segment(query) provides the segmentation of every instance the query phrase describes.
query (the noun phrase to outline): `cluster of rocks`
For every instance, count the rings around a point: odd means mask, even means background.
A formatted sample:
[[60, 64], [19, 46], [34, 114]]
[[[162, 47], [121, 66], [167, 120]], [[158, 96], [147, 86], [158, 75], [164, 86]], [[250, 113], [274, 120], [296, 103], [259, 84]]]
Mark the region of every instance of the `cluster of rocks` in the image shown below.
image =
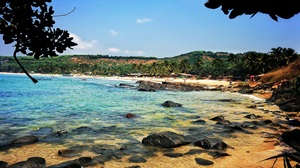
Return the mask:
[[195, 84], [184, 83], [168, 82], [160, 82], [142, 81], [138, 81], [137, 83], [139, 84], [137, 88], [140, 91], [144, 91], [153, 92], [157, 90], [163, 90], [182, 91], [193, 91], [210, 90], [210, 91], [217, 90], [222, 90], [222, 87], [224, 86], [209, 87], [205, 85]]

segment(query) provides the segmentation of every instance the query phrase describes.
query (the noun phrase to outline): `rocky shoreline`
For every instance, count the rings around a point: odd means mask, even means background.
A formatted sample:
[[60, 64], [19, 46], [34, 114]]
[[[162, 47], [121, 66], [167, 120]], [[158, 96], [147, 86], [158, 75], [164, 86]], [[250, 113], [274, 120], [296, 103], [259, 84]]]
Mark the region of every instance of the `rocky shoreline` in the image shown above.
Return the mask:
[[[229, 148], [234, 150], [234, 146], [230, 146], [221, 139], [209, 139], [202, 136], [202, 130], [191, 128], [188, 135], [179, 134], [174, 132], [168, 131], [150, 134], [143, 138], [142, 142], [137, 142], [126, 145], [126, 144], [119, 148], [112, 146], [106, 146], [102, 147], [96, 146], [86, 146], [84, 145], [71, 147], [67, 149], [59, 149], [56, 154], [63, 158], [77, 158], [55, 165], [47, 166], [50, 168], [65, 168], [92, 167], [101, 166], [112, 160], [120, 160], [124, 157], [128, 157], [128, 162], [133, 163], [135, 168], [141, 167], [139, 164], [147, 162], [148, 158], [156, 156], [156, 152], [162, 152], [164, 156], [171, 158], [178, 158], [186, 156], [196, 155], [200, 153], [206, 153], [214, 159], [225, 157], [230, 157], [230, 154], [225, 151]], [[266, 101], [269, 103], [274, 103], [280, 107], [283, 111], [290, 111], [290, 113], [285, 113], [281, 111], [264, 111], [275, 115], [282, 119], [276, 122], [251, 113], [245, 113], [244, 118], [250, 119], [250, 122], [243, 122], [238, 123], [227, 120], [225, 116], [216, 116], [208, 120], [215, 122], [216, 127], [230, 136], [235, 132], [240, 132], [245, 134], [249, 134], [260, 127], [266, 127], [277, 131], [277, 134], [266, 133], [266, 137], [272, 139], [282, 139], [286, 142], [299, 142], [299, 136], [293, 136], [299, 134], [298, 129], [291, 132], [287, 126], [299, 127], [300, 123], [298, 119], [299, 104], [298, 100], [299, 93], [295, 92], [294, 84], [285, 82], [280, 84], [277, 90], [273, 88], [274, 84], [265, 85], [258, 85], [254, 87], [247, 85], [217, 86], [213, 87], [204, 85], [180, 83], [164, 82], [159, 83], [146, 81], [138, 81], [139, 85], [136, 89], [140, 91], [147, 91], [152, 92], [158, 90], [189, 91], [199, 91], [203, 90], [212, 91], [226, 91], [237, 92], [247, 94], [251, 94], [257, 92], [272, 91], [273, 95]], [[46, 159], [39, 157], [31, 157], [26, 160], [10, 165], [6, 162], [0, 160], [0, 168], [42, 168], [47, 167]], [[33, 135], [18, 138], [5, 144], [0, 144], [0, 151], [6, 151], [12, 148], [16, 148], [40, 142], [40, 137]], [[40, 128], [42, 133], [48, 136], [58, 137], [63, 137], [73, 133], [82, 133], [91, 131], [97, 133], [98, 130], [88, 127], [80, 127], [72, 131], [62, 130], [55, 132], [49, 128]], [[200, 166], [206, 166], [213, 165], [215, 161], [197, 157], [193, 161]], [[191, 145], [197, 148], [184, 153], [173, 151], [176, 147]], [[166, 101], [161, 105], [167, 108], [175, 108], [182, 107], [182, 104], [170, 101]], [[204, 124], [208, 121], [196, 116], [193, 122], [196, 125]], [[88, 151], [94, 153], [96, 157], [90, 157], [82, 156], [83, 151]], [[235, 100], [227, 99], [221, 99], [216, 101], [228, 102], [232, 102]], [[133, 118], [134, 114], [129, 113], [124, 116], [126, 118]], [[126, 84], [120, 84], [120, 87], [134, 87]], [[260, 104], [254, 104], [251, 108], [258, 108]], [[286, 138], [286, 133], [293, 134]], [[282, 120], [285, 116], [286, 120]], [[294, 145], [300, 145], [297, 143]]]

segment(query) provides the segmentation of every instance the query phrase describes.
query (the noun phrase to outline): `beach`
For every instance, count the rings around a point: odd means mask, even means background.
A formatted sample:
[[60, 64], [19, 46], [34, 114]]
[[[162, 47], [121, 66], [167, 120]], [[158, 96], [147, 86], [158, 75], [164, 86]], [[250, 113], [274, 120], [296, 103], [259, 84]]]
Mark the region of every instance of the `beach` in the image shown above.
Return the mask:
[[[225, 152], [230, 154], [230, 156], [218, 158], [216, 159], [206, 153], [191, 155], [187, 155], [177, 158], [172, 158], [165, 156], [163, 152], [156, 153], [157, 156], [148, 158], [146, 163], [131, 163], [127, 161], [130, 156], [126, 156], [119, 160], [111, 160], [105, 163], [104, 167], [129, 167], [138, 165], [142, 167], [200, 167], [195, 162], [195, 157], [200, 158], [204, 157], [214, 161], [214, 165], [208, 167], [252, 167], [256, 168], [263, 167], [271, 167], [274, 161], [275, 160], [261, 161], [269, 157], [274, 156], [282, 152], [287, 146], [280, 142], [280, 140], [276, 138], [269, 138], [262, 133], [265, 131], [271, 134], [281, 134], [282, 130], [273, 130], [262, 128], [253, 131], [255, 134], [236, 133], [234, 137], [225, 138], [226, 143], [234, 147], [232, 148], [228, 148]], [[5, 155], [5, 161], [10, 160], [16, 162], [28, 159], [26, 157], [30, 155], [34, 155], [36, 153], [40, 153], [41, 147], [45, 154], [40, 154], [39, 156], [46, 158], [48, 165], [58, 164], [58, 161], [61, 162], [74, 159], [75, 158], [60, 158], [56, 153], [62, 146], [58, 147], [54, 147], [49, 144], [45, 144], [41, 143], [36, 145], [29, 145], [13, 149], [9, 152], [15, 153], [12, 155]], [[149, 78], [127, 77], [99, 77], [75, 75], [70, 78], [97, 79], [95, 78], [110, 80], [133, 81], [145, 80], [155, 82], [178, 82], [198, 84], [205, 85], [213, 87], [218, 86], [228, 87], [230, 83], [229, 81], [208, 80], [202, 80], [163, 78]], [[273, 114], [272, 112], [280, 111], [277, 106], [265, 105], [261, 107], [265, 111], [253, 110], [256, 115], [263, 115], [264, 119], [268, 119], [269, 118], [275, 121], [279, 116]], [[174, 153], [186, 153], [193, 149], [198, 149], [192, 145], [177, 147], [172, 149]], [[34, 77], [42, 76], [53, 77], [61, 77], [61, 75], [57, 75], [33, 74]], [[279, 159], [274, 167], [282, 167], [283, 164], [281, 159]], [[94, 157], [95, 154], [86, 152], [81, 154], [85, 156]], [[181, 125], [190, 124], [183, 120]], [[229, 118], [234, 118], [235, 114], [227, 114], [233, 116]], [[26, 151], [26, 156], [20, 151]], [[264, 99], [258, 96], [259, 101]], [[142, 141], [141, 137], [137, 140]], [[212, 118], [215, 114], [211, 114]], [[18, 75], [25, 75], [23, 74], [15, 74]], [[265, 112], [270, 109], [270, 112]], [[29, 78], [27, 82], [30, 82]], [[235, 136], [240, 138], [234, 138]]]

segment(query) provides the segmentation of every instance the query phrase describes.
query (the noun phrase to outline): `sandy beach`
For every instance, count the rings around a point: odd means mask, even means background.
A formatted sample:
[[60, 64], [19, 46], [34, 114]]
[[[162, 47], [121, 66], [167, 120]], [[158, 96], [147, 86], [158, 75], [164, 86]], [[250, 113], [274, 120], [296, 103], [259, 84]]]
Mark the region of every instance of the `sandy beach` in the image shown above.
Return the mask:
[[[256, 135], [251, 135], [245, 134], [242, 140], [233, 139], [229, 139], [228, 142], [230, 144], [237, 144], [237, 146], [241, 146], [241, 144], [245, 144], [244, 146], [238, 149], [228, 149], [228, 153], [235, 153], [229, 157], [219, 158], [213, 166], [207, 166], [210, 167], [216, 167], [220, 168], [231, 167], [243, 168], [241, 167], [258, 168], [265, 168], [272, 167], [274, 160], [262, 161], [262, 160], [280, 153], [288, 147], [282, 143], [278, 140], [269, 140], [260, 136]], [[113, 80], [136, 81], [143, 80], [157, 82], [179, 82], [205, 85], [214, 87], [217, 86], [221, 86], [228, 87], [230, 83], [229, 81], [215, 80], [201, 79], [203, 80], [189, 79], [161, 78], [151, 78], [129, 77], [121, 77], [115, 76], [111, 77], [93, 76], [75, 75], [71, 77], [82, 78], [96, 78], [109, 80]], [[193, 157], [185, 156], [181, 158], [169, 158], [160, 154], [158, 157], [154, 157], [148, 160], [148, 163], [140, 164], [140, 166], [145, 167], [165, 167], [168, 165], [176, 165], [179, 167], [198, 167], [200, 166], [194, 163]], [[133, 164], [127, 163], [124, 166], [124, 162], [110, 161], [105, 164], [105, 167], [123, 167], [134, 166]], [[186, 147], [174, 148], [175, 152], [186, 152], [192, 148], [189, 146], [184, 146]], [[60, 77], [63, 75], [53, 74], [32, 74], [33, 77], [40, 76]], [[276, 168], [283, 167], [282, 159], [279, 159], [274, 167]], [[0, 74], [4, 74], [25, 75], [21, 73], [16, 74], [14, 73], [6, 73], [0, 72]], [[270, 106], [269, 108], [273, 110], [279, 110], [277, 106]], [[256, 94], [257, 97], [262, 98], [268, 98], [268, 96], [264, 96]], [[249, 141], [251, 145], [252, 143], [257, 145], [252, 146], [246, 145]], [[27, 149], [31, 146], [25, 146], [21, 148]], [[281, 132], [274, 131], [274, 133], [281, 134]], [[271, 113], [270, 117], [274, 117]], [[199, 153], [199, 157], [203, 156]], [[27, 80], [30, 82], [30, 79]]]

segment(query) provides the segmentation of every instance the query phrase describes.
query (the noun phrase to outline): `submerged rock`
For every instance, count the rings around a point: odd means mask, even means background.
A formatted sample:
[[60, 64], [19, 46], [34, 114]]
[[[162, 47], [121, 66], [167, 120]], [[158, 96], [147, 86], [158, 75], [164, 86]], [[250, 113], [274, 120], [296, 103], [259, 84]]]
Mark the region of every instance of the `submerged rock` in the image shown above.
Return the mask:
[[31, 135], [27, 136], [25, 136], [12, 141], [10, 144], [11, 145], [22, 145], [31, 144], [37, 142], [38, 142], [39, 139], [35, 136]]
[[151, 134], [144, 138], [143, 137], [142, 143], [145, 145], [159, 146], [165, 148], [171, 148], [180, 146], [185, 145], [191, 143], [185, 137], [185, 136], [172, 132], [168, 131], [167, 132], [163, 132], [156, 134]]
[[172, 101], [167, 101], [163, 103], [162, 106], [167, 107], [182, 107], [182, 104], [176, 103]]

